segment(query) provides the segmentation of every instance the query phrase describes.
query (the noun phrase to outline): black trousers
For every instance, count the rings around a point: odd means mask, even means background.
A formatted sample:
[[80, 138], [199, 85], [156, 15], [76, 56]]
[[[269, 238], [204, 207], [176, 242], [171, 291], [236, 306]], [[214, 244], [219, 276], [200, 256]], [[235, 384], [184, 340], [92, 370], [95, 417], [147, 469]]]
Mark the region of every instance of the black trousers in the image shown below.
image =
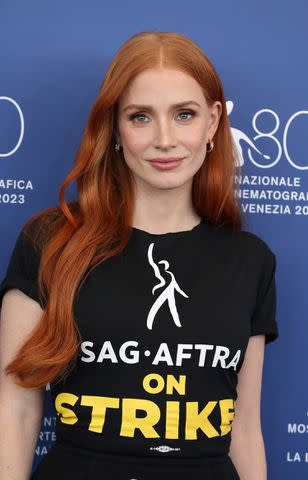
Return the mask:
[[151, 458], [143, 461], [136, 457], [130, 456], [126, 459], [120, 460], [118, 455], [110, 454], [85, 454], [83, 450], [68, 445], [55, 442], [47, 453], [43, 458], [30, 480], [152, 480], [241, 480], [229, 456], [227, 456], [218, 460], [212, 459], [205, 461], [200, 466], [200, 461], [196, 461], [196, 465], [192, 466], [187, 463], [182, 459], [163, 459]]

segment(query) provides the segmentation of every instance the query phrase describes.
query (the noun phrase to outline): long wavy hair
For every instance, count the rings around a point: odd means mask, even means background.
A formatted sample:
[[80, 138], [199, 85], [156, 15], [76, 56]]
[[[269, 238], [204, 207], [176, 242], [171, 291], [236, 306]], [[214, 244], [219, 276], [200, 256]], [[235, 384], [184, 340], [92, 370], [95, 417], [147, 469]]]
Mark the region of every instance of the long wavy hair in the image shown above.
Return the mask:
[[[217, 100], [222, 103], [222, 110], [217, 130], [213, 138], [215, 146], [193, 178], [192, 191], [193, 206], [197, 214], [217, 228], [226, 227], [241, 231], [242, 225], [241, 211], [235, 195], [236, 152], [232, 139], [226, 108], [223, 86], [213, 65], [195, 42], [183, 35], [171, 32], [140, 32], [133, 36], [118, 50], [107, 71], [98, 95], [93, 105], [71, 170], [66, 177], [59, 190], [59, 205], [44, 210], [31, 217], [24, 225], [23, 230], [40, 254], [40, 262], [38, 276], [38, 290], [44, 306], [40, 320], [5, 371], [15, 376], [15, 382], [24, 387], [39, 387], [65, 379], [75, 365], [82, 338], [73, 314], [74, 301], [87, 275], [101, 262], [121, 252], [128, 243], [132, 230], [134, 199], [134, 184], [132, 174], [123, 157], [123, 153], [115, 151], [118, 101], [132, 79], [142, 71], [155, 67], [176, 68], [193, 77], [201, 87], [209, 107]], [[75, 180], [77, 187], [77, 201], [65, 202], [65, 190]]]

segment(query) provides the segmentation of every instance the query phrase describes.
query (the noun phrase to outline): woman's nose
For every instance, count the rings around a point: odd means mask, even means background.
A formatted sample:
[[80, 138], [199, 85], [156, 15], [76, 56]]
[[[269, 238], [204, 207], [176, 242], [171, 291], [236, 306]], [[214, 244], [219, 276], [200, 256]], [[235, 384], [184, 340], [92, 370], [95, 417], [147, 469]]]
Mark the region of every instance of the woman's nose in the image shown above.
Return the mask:
[[170, 120], [160, 120], [156, 123], [154, 134], [154, 138], [153, 142], [155, 147], [165, 149], [170, 148], [176, 146], [176, 137], [174, 127]]

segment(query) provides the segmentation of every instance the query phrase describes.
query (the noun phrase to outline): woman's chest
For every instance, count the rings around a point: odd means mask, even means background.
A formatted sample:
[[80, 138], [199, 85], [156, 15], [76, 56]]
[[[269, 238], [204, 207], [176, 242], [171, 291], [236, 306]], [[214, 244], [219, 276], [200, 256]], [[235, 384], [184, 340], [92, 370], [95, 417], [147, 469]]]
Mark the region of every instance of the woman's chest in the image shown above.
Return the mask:
[[129, 356], [127, 352], [135, 347], [142, 351], [144, 356], [158, 362], [157, 351], [165, 358], [165, 362], [178, 365], [186, 359], [194, 357], [195, 361], [202, 363], [208, 357], [217, 358], [223, 356], [230, 362], [238, 350], [244, 353], [250, 334], [250, 323], [254, 305], [257, 285], [249, 264], [239, 255], [231, 256], [229, 251], [218, 254], [214, 252], [202, 255], [197, 251], [186, 255], [182, 252], [155, 251], [150, 243], [144, 251], [130, 256], [120, 255], [98, 266], [83, 283], [74, 306], [75, 318], [84, 341], [97, 345], [96, 356], [100, 350], [102, 361], [106, 350], [117, 352], [117, 356]]

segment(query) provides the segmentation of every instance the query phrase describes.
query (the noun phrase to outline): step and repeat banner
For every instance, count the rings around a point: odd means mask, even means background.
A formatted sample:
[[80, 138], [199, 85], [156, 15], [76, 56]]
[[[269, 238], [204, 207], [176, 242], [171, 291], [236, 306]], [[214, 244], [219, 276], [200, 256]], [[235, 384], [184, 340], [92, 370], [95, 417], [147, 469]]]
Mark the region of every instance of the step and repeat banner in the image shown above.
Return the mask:
[[[244, 229], [254, 232], [266, 241], [277, 257], [277, 320], [280, 331], [279, 340], [266, 346], [262, 394], [262, 426], [267, 456], [269, 480], [308, 479], [308, 300], [307, 290], [308, 268], [308, 64], [306, 57], [308, 5], [307, 1], [284, 2], [274, 1], [240, 2], [223, 0], [219, 3], [198, 1], [183, 2], [156, 0], [152, 2], [105, 2], [94, 0], [86, 5], [83, 1], [50, 2], [2, 0], [0, 7], [1, 74], [0, 79], [0, 228], [1, 242], [0, 277], [4, 276], [10, 254], [20, 228], [31, 215], [58, 202], [59, 187], [72, 165], [91, 106], [97, 94], [109, 62], [123, 42], [137, 32], [149, 30], [174, 31], [189, 36], [198, 43], [214, 64], [223, 82], [233, 137], [238, 149], [243, 173], [235, 179], [240, 186], [240, 198], [245, 220]], [[56, 416], [47, 385], [45, 410], [35, 454], [33, 470], [55, 440], [54, 427]], [[67, 196], [67, 201], [76, 197], [73, 186]]]

